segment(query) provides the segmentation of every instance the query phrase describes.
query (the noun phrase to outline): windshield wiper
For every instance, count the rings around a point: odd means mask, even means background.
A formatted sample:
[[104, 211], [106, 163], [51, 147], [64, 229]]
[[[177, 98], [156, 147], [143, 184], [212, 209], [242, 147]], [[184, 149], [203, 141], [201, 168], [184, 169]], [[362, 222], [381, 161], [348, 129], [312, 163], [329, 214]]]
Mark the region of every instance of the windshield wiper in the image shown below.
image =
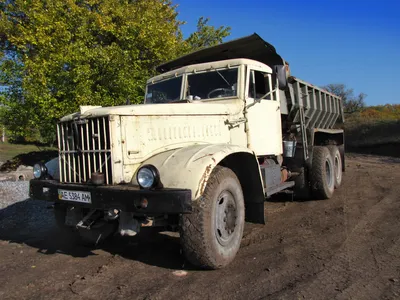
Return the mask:
[[224, 76], [217, 70], [216, 71], [221, 78], [226, 82], [229, 87], [231, 87], [230, 83], [226, 80]]

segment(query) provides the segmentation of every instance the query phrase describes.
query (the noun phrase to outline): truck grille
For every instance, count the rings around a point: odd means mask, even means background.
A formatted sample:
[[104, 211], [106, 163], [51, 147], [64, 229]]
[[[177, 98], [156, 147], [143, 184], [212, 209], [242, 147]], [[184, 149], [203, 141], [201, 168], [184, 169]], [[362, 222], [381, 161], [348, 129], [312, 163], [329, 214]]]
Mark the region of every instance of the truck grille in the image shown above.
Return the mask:
[[89, 181], [93, 172], [102, 172], [105, 176], [105, 184], [112, 184], [111, 146], [109, 121], [108, 117], [102, 117], [98, 118], [77, 120], [66, 122], [62, 122], [57, 125], [60, 171], [60, 182], [71, 183], [85, 183]]

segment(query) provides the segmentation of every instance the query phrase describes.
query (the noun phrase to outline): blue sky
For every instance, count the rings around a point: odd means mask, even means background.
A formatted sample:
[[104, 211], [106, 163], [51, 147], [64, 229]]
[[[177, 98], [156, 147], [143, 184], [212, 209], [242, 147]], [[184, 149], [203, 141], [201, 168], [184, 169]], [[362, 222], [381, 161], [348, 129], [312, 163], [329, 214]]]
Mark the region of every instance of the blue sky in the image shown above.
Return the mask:
[[288, 0], [284, 1], [256, 0], [241, 1], [237, 0], [174, 0], [174, 4], [178, 4], [179, 19], [188, 22], [182, 28], [185, 37], [196, 29], [197, 19], [202, 16], [211, 18], [209, 24], [217, 27], [223, 25], [231, 27], [231, 34], [226, 40], [242, 37], [256, 32], [265, 40], [274, 45], [278, 53], [290, 63], [292, 75], [319, 86], [331, 83], [344, 83], [357, 94], [362, 92], [367, 94], [366, 101], [367, 105], [392, 104], [400, 104], [399, 88], [400, 60], [400, 1], [382, 0], [378, 1], [366, 0]]

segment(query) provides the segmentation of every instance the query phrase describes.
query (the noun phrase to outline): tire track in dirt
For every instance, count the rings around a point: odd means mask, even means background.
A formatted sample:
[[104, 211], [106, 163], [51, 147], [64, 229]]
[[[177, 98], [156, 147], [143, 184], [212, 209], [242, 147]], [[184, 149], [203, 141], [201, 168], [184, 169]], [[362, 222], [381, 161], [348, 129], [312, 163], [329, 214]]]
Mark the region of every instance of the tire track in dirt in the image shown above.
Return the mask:
[[[337, 254], [333, 256], [330, 262], [326, 264], [324, 269], [312, 277], [297, 283], [292, 288], [269, 295], [268, 298], [275, 299], [291, 299], [295, 298], [312, 299], [379, 299], [383, 294], [388, 293], [387, 289], [391, 277], [396, 283], [399, 278], [397, 278], [396, 267], [400, 269], [400, 264], [393, 266], [377, 261], [373, 248], [369, 248], [370, 252], [365, 252], [366, 244], [371, 244], [371, 240], [368, 234], [369, 228], [373, 227], [384, 221], [386, 213], [392, 209], [395, 203], [395, 208], [399, 210], [399, 202], [396, 203], [400, 190], [397, 188], [371, 208], [350, 232], [345, 233], [347, 237]], [[395, 285], [392, 291], [386, 296], [393, 297], [392, 299], [396, 299], [400, 293], [399, 286]], [[386, 281], [373, 281], [373, 279], [380, 276], [389, 277]], [[391, 249], [400, 246], [394, 244]], [[392, 225], [400, 225], [400, 222]]]

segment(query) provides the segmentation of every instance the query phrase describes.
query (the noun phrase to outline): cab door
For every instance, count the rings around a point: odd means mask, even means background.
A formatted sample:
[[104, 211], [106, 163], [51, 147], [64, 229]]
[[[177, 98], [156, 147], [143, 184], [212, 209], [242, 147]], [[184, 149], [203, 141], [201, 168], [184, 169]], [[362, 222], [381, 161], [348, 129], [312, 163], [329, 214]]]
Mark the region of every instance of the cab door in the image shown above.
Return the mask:
[[[247, 69], [246, 92], [245, 96], [246, 102], [246, 114], [248, 130], [247, 132], [248, 142], [248, 147], [254, 151], [258, 155], [278, 155], [282, 154], [282, 136], [279, 94], [276, 86], [273, 90], [271, 79], [271, 74], [264, 72], [260, 69], [254, 68]], [[264, 95], [265, 97], [261, 99]]]

